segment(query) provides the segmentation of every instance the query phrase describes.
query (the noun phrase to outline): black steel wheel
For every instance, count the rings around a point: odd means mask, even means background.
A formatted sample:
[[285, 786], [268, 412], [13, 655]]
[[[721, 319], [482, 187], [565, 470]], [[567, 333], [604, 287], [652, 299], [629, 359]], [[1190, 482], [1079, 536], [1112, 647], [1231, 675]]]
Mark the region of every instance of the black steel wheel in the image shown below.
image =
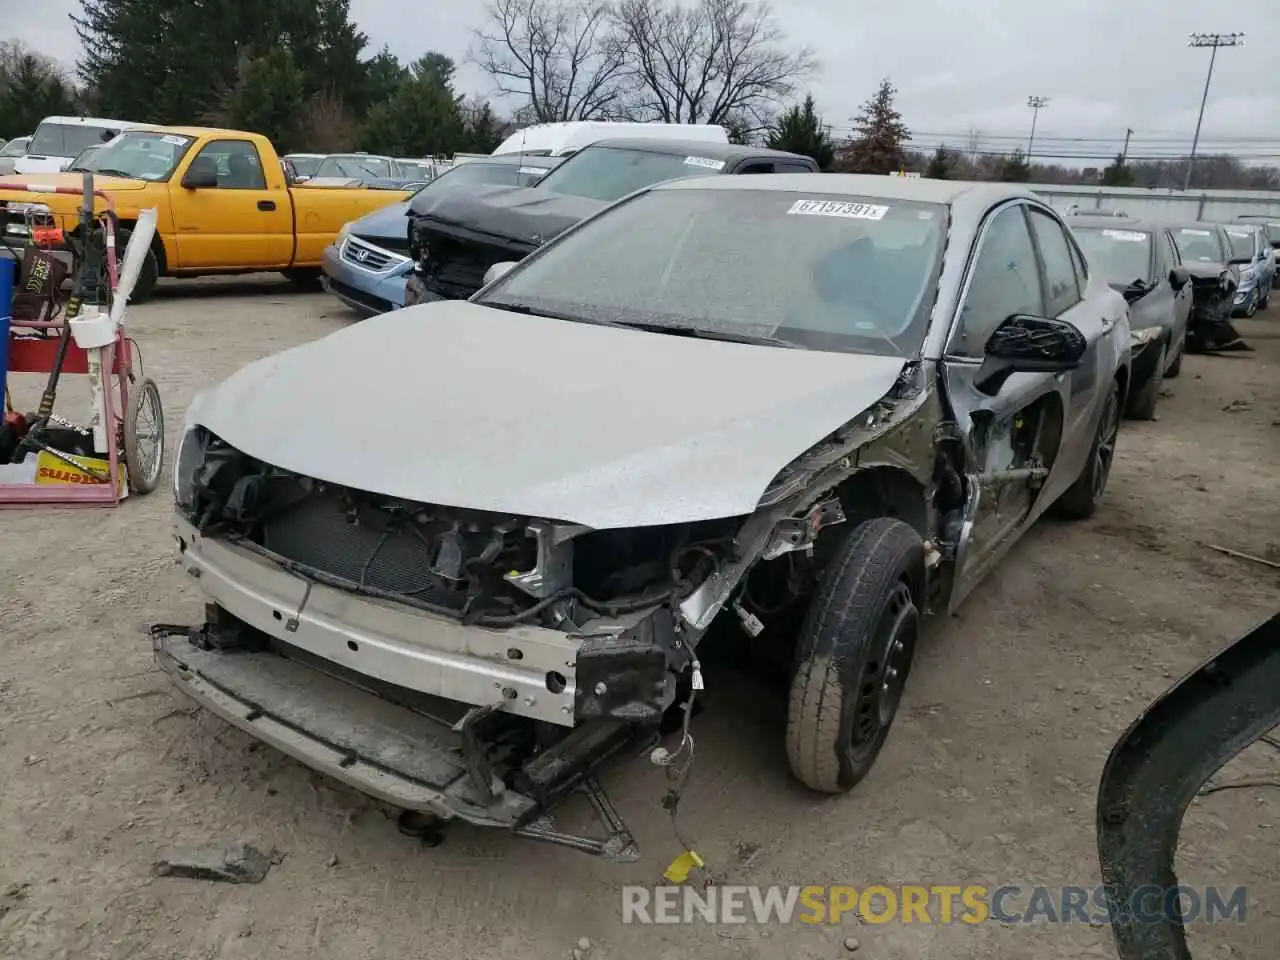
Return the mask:
[[1087, 462], [1076, 480], [1055, 505], [1056, 513], [1068, 519], [1087, 519], [1095, 513], [1104, 493], [1112, 465], [1118, 436], [1120, 419], [1120, 389], [1117, 381], [1112, 381], [1098, 424]]
[[810, 604], [797, 642], [796, 665], [790, 691], [786, 744], [790, 767], [797, 778], [812, 790], [827, 793], [848, 792], [868, 774], [884, 745], [897, 712], [917, 644], [921, 618], [915, 595], [923, 562], [923, 546], [919, 534], [907, 524], [892, 518], [877, 518], [854, 527], [832, 559]]

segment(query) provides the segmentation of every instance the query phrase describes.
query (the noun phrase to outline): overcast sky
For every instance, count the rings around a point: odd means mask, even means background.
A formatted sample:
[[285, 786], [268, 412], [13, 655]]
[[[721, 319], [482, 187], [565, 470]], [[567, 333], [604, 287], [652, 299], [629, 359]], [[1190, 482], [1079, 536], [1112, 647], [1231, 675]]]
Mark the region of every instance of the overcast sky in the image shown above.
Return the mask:
[[[1031, 114], [1026, 98], [1033, 94], [1051, 99], [1039, 116], [1034, 154], [1115, 153], [1129, 128], [1134, 129], [1131, 157], [1184, 151], [1193, 133], [1210, 51], [1186, 47], [1188, 32], [1246, 32], [1245, 46], [1219, 51], [1202, 136], [1202, 150], [1226, 149], [1267, 162], [1280, 162], [1280, 75], [1274, 69], [1280, 47], [1280, 21], [1275, 0], [1236, 0], [1229, 4], [1197, 0], [1057, 0], [1043, 4], [1017, 0], [971, 0], [958, 4], [906, 0], [875, 4], [850, 3], [846, 0], [773, 0], [779, 22], [795, 43], [812, 46], [822, 65], [810, 86], [822, 114], [837, 133], [846, 133], [851, 117], [885, 74], [899, 87], [899, 106], [920, 145], [934, 146], [942, 138], [959, 145], [971, 127], [984, 133], [987, 148], [1009, 148], [1029, 133]], [[384, 43], [403, 59], [413, 59], [431, 48], [458, 60], [460, 88], [466, 93], [487, 94], [487, 77], [465, 62], [473, 28], [481, 22], [484, 0], [426, 4], [418, 0], [351, 0], [352, 15], [370, 39], [370, 54]], [[0, 17], [0, 30], [70, 65], [78, 56], [79, 44], [67, 14], [80, 8], [76, 0], [0, 0], [0, 13], [21, 8], [21, 16]]]

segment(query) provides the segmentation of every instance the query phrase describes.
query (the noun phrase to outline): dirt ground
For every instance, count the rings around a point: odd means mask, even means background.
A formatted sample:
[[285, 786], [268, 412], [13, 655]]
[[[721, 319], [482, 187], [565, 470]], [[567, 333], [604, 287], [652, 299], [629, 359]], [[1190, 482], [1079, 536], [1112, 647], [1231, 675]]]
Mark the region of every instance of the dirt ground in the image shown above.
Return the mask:
[[[433, 849], [400, 835], [387, 811], [187, 707], [154, 669], [145, 628], [151, 621], [193, 621], [202, 608], [174, 563], [166, 489], [107, 512], [5, 512], [0, 527], [0, 957], [132, 960], [155, 958], [568, 958], [581, 937], [592, 960], [813, 960], [848, 956], [847, 936], [869, 960], [1114, 957], [1110, 929], [1083, 924], [844, 924], [840, 926], [623, 926], [619, 887], [654, 883], [679, 848], [658, 801], [665, 787], [661, 771], [639, 762], [610, 775], [606, 784], [637, 837], [643, 860], [622, 866], [503, 835], [459, 828]], [[786, 776], [781, 703], [733, 675], [708, 675], [717, 699], [695, 726], [698, 759], [681, 820], [722, 882], [767, 883], [1095, 885], [1094, 795], [1107, 750], [1149, 699], [1215, 649], [1280, 606], [1278, 571], [1213, 551], [1211, 543], [1280, 561], [1280, 308], [1239, 325], [1257, 352], [1227, 358], [1188, 357], [1154, 424], [1125, 423], [1106, 503], [1095, 520], [1077, 525], [1042, 523], [955, 616], [934, 624], [916, 663], [900, 718], [872, 775], [850, 797], [815, 799]], [[270, 278], [165, 285], [155, 302], [131, 310], [132, 329], [165, 399], [171, 444], [191, 395], [253, 359], [324, 334], [356, 319], [322, 294], [299, 294]], [[1184, 828], [1180, 867], [1184, 883], [1249, 885], [1247, 922], [1192, 929], [1198, 957], [1271, 957], [1280, 938], [1280, 790], [1218, 792], [1195, 803]], [[152, 862], [169, 846], [243, 841], [285, 854], [259, 886], [152, 877]], [[1275, 777], [1280, 753], [1260, 744], [1234, 764]], [[41, 384], [18, 378], [19, 406], [34, 407]], [[64, 412], [78, 417], [83, 394], [67, 389]], [[355, 438], [333, 437], [335, 454]]]

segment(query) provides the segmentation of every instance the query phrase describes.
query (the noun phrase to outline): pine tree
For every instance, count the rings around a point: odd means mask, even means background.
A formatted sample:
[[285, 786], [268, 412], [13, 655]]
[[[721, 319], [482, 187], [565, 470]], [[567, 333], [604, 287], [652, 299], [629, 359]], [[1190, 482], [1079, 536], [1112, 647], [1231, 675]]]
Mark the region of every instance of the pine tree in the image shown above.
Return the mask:
[[15, 45], [10, 49], [6, 49], [0, 69], [0, 130], [11, 136], [30, 135], [44, 117], [54, 115], [74, 115], [76, 111], [76, 92], [60, 73], [55, 63], [29, 51], [24, 47]]
[[1133, 184], [1134, 180], [1133, 174], [1126, 164], [1124, 156], [1118, 153], [1113, 163], [1103, 170], [1100, 181], [1103, 186], [1129, 186]]
[[794, 105], [777, 118], [765, 142], [769, 148], [791, 152], [811, 157], [822, 171], [829, 169], [834, 159], [834, 146], [821, 119], [816, 113], [813, 96], [808, 94], [801, 105]]
[[81, 14], [72, 17], [83, 48], [78, 70], [87, 87], [97, 92], [100, 107], [107, 115], [167, 123], [195, 122], [221, 108], [238, 87], [245, 58], [256, 60], [286, 49], [301, 76], [305, 93], [309, 98], [327, 92], [361, 108], [366, 101], [366, 66], [358, 58], [368, 39], [349, 20], [349, 0], [220, 0], [195, 4], [189, 0], [80, 0]]
[[952, 158], [950, 153], [945, 147], [940, 145], [936, 150], [930, 161], [924, 173], [925, 177], [933, 179], [951, 179]]
[[1023, 151], [1019, 148], [1015, 148], [1012, 152], [1001, 160], [998, 171], [998, 180], [1012, 182], [1026, 182], [1030, 180], [1031, 172], [1030, 165]]
[[886, 174], [901, 168], [904, 159], [905, 145], [910, 139], [910, 133], [894, 103], [897, 91], [887, 76], [881, 83], [875, 95], [865, 102], [854, 122], [854, 133], [847, 156], [847, 165], [850, 170], [863, 173]]

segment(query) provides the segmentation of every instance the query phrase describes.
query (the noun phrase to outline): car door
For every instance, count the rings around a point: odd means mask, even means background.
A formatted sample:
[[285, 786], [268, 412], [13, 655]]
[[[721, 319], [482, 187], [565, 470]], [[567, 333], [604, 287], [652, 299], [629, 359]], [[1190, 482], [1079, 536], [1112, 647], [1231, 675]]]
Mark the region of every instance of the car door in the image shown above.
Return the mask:
[[1111, 377], [1111, 361], [1117, 349], [1115, 341], [1120, 317], [1108, 314], [1102, 298], [1111, 290], [1102, 280], [1097, 280], [1098, 291], [1093, 291], [1086, 260], [1082, 257], [1069, 230], [1055, 214], [1046, 207], [1030, 204], [1029, 217], [1045, 280], [1045, 309], [1048, 316], [1068, 321], [1084, 335], [1088, 347], [1080, 363], [1072, 372], [1051, 375], [1060, 386], [1065, 387], [1065, 416], [1060, 447], [1047, 482], [1041, 510], [1068, 488], [1080, 473], [1090, 452], [1105, 393], [1100, 387]]
[[[981, 389], [980, 379], [986, 343], [997, 327], [1014, 314], [1046, 314], [1046, 280], [1032, 235], [1028, 201], [1018, 200], [999, 205], [987, 213], [970, 258], [966, 285], [948, 339], [941, 366], [941, 381], [965, 450], [970, 493], [959, 541], [950, 607], [954, 610], [1012, 543], [1029, 518], [1058, 457], [1058, 444], [1070, 399], [1070, 375], [1016, 373], [1008, 377], [994, 393]], [[1068, 262], [1072, 286], [1076, 284], [1075, 267]], [[1060, 299], [1070, 299], [1063, 290]]]
[[[208, 141], [175, 175], [170, 185], [170, 200], [174, 218], [180, 270], [257, 268], [266, 270], [286, 268], [291, 262], [293, 250], [293, 215], [287, 190], [283, 186], [283, 173], [274, 169], [269, 177], [256, 146], [251, 140], [230, 137]], [[216, 174], [216, 186], [191, 188], [181, 185], [186, 174], [193, 169], [212, 169]]]
[[[1174, 295], [1175, 326], [1174, 343], [1180, 342], [1185, 335], [1193, 307], [1193, 284], [1188, 280]], [[1182, 266], [1182, 258], [1172, 235], [1168, 230], [1162, 230], [1160, 242], [1166, 254], [1167, 262], [1171, 264], [1171, 269]]]

